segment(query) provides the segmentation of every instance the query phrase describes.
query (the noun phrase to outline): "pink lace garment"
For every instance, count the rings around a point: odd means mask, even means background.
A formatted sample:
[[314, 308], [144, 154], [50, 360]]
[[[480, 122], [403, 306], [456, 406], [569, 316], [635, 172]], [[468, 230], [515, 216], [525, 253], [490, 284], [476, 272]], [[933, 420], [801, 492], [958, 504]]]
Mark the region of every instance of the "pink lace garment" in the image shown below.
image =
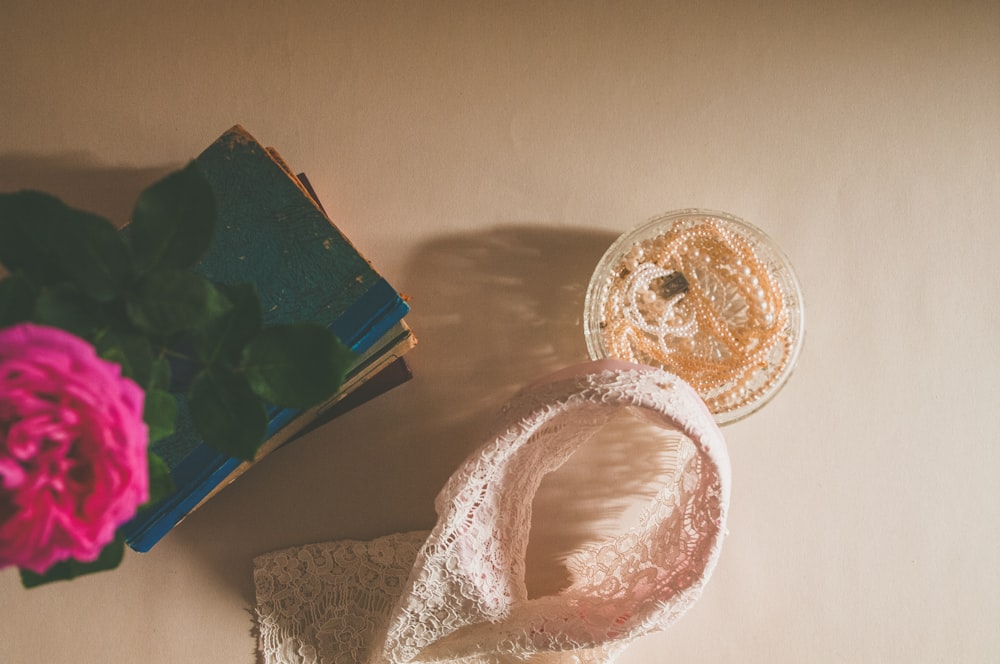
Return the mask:
[[[391, 664], [434, 662], [474, 664], [526, 661], [544, 663], [610, 663], [633, 639], [668, 626], [694, 603], [709, 577], [721, 550], [730, 493], [730, 467], [723, 437], [704, 403], [686, 383], [660, 369], [602, 360], [559, 372], [522, 391], [504, 410], [493, 435], [454, 473], [436, 499], [437, 523], [432, 531], [391, 535], [367, 542], [349, 541], [307, 545], [260, 556], [254, 562], [261, 650], [267, 664]], [[656, 426], [684, 433], [670, 479], [643, 510], [636, 527], [579, 549], [567, 559], [570, 585], [557, 594], [529, 599], [524, 578], [532, 500], [543, 476], [560, 466], [591, 436], [623, 409], [635, 410]]]

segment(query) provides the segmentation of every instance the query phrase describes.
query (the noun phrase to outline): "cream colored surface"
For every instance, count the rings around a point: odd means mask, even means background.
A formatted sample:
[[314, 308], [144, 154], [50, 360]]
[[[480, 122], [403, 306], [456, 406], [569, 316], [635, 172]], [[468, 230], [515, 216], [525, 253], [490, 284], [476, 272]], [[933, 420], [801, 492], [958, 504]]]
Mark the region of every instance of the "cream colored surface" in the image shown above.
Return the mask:
[[[1000, 5], [984, 2], [924, 3], [469, 3], [4, 2], [0, 11], [0, 189], [41, 188], [122, 221], [142, 186], [193, 156], [236, 121], [310, 175], [331, 214], [384, 273], [413, 299], [415, 380], [270, 457], [180, 526], [148, 555], [130, 554], [117, 572], [25, 592], [11, 569], [0, 573], [0, 640], [3, 662], [254, 662], [249, 562], [257, 553], [312, 541], [377, 535], [431, 526], [433, 497], [503, 401], [519, 386], [585, 356], [581, 325], [583, 291], [594, 264], [618, 233], [659, 212], [692, 205], [729, 211], [764, 228], [796, 264], [807, 302], [807, 340], [795, 374], [771, 405], [726, 429], [735, 475], [730, 530], [718, 569], [698, 605], [673, 628], [630, 649], [624, 662], [990, 662], [1000, 660], [1000, 312]], [[550, 477], [534, 521], [539, 589], [560, 572], [545, 556], [603, 526], [610, 512], [576, 508], [566, 495], [607, 507], [609, 495], [645, 473], [637, 442], [622, 435]]]

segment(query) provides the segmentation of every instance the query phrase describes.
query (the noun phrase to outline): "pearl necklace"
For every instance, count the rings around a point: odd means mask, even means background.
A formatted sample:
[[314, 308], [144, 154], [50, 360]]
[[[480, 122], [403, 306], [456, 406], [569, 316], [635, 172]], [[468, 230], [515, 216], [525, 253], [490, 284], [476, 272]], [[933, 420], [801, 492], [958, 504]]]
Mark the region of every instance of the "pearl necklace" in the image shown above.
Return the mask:
[[686, 217], [659, 235], [636, 242], [610, 269], [599, 329], [608, 354], [628, 361], [662, 367], [684, 379], [697, 390], [713, 413], [724, 413], [744, 407], [766, 394], [783, 374], [793, 354], [788, 329], [788, 312], [782, 287], [770, 274], [769, 266], [756, 254], [750, 240], [711, 217]]

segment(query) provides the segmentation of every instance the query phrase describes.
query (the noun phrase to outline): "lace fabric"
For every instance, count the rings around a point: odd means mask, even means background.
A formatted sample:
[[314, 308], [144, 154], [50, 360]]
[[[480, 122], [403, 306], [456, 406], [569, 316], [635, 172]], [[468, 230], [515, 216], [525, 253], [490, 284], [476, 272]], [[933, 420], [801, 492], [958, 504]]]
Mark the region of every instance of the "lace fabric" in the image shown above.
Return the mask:
[[[560, 372], [524, 390], [506, 406], [487, 441], [459, 467], [436, 498], [437, 523], [432, 531], [392, 535], [368, 542], [349, 541], [307, 545], [263, 555], [255, 560], [261, 650], [267, 664], [394, 664], [434, 662], [477, 664], [525, 661], [554, 664], [611, 662], [633, 639], [668, 626], [691, 606], [708, 580], [720, 553], [729, 501], [730, 469], [722, 435], [704, 403], [686, 383], [660, 369], [602, 360]], [[532, 500], [543, 476], [561, 466], [580, 446], [622, 410], [640, 412], [652, 425], [684, 433], [669, 479], [642, 512], [636, 527], [580, 548], [567, 559], [570, 585], [557, 594], [529, 599], [524, 579]]]

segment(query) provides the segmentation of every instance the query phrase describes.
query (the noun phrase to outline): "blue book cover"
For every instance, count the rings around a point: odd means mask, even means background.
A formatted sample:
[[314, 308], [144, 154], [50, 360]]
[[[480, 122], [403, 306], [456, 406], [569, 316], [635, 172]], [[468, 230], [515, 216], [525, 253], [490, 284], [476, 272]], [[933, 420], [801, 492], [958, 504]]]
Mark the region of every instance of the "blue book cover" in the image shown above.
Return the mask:
[[[309, 320], [330, 327], [346, 345], [365, 359], [348, 373], [348, 380], [376, 361], [380, 351], [412, 347], [400, 340], [410, 334], [402, 320], [410, 308], [396, 290], [377, 272], [327, 216], [303, 182], [291, 172], [276, 153], [260, 144], [243, 128], [236, 125], [196, 158], [215, 192], [218, 214], [213, 242], [196, 269], [211, 280], [224, 284], [254, 283], [260, 300], [265, 325]], [[243, 462], [218, 452], [204, 444], [197, 435], [181, 399], [177, 432], [153, 445], [153, 450], [170, 465], [176, 488], [175, 492], [144, 511], [123, 527], [126, 542], [136, 551], [148, 551], [156, 542], [230, 478]], [[271, 408], [267, 439], [286, 439], [310, 422], [294, 409]], [[269, 451], [276, 445], [265, 445], [261, 449]]]

